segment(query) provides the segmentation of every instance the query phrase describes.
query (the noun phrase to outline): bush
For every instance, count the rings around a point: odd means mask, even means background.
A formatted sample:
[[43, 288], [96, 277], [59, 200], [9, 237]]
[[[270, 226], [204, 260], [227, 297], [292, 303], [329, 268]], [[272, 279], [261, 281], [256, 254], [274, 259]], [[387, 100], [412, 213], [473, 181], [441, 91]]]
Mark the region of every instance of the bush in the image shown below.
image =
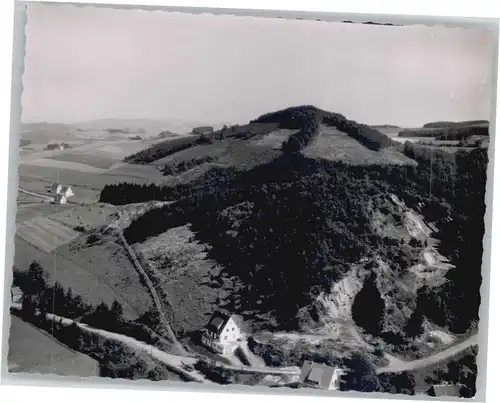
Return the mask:
[[415, 395], [415, 382], [414, 375], [410, 373], [406, 372], [392, 374], [390, 373], [380, 374], [379, 379], [381, 387], [381, 391], [387, 393], [396, 394], [400, 394]]
[[345, 391], [374, 392], [380, 391], [381, 386], [374, 367], [368, 359], [359, 353], [353, 353], [352, 356], [344, 360], [344, 364], [347, 370], [346, 374], [342, 377], [340, 385], [340, 390]]

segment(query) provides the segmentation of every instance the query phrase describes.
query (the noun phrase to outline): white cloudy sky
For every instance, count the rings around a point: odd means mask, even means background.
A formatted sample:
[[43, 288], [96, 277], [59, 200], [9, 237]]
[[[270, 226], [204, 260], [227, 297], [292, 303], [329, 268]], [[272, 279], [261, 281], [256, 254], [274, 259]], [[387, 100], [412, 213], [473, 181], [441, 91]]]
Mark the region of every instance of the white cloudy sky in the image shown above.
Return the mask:
[[145, 118], [213, 122], [245, 122], [265, 112], [297, 104], [313, 104], [368, 124], [395, 124], [411, 127], [435, 120], [489, 119], [493, 79], [492, 72], [495, 43], [494, 36], [485, 30], [436, 27], [390, 27], [324, 22], [106, 9], [102, 8], [31, 4], [28, 8], [22, 120], [71, 122], [105, 118]]

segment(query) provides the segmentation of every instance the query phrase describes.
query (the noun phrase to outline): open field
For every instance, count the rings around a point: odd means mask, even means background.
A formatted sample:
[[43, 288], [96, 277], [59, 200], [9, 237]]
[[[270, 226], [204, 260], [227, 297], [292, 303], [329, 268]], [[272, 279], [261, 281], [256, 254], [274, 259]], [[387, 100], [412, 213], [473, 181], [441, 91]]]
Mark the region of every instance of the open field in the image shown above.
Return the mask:
[[[38, 261], [51, 277], [54, 272], [57, 279], [65, 288], [70, 287], [90, 303], [97, 304], [103, 301], [110, 305], [115, 297], [123, 306], [126, 317], [134, 319], [147, 310], [151, 304], [151, 299], [146, 289], [141, 284], [138, 274], [126, 255], [121, 245], [115, 243], [113, 238], [102, 237], [93, 242], [87, 242], [87, 235], [73, 230], [77, 225], [89, 230], [101, 227], [115, 220], [117, 211], [116, 207], [104, 204], [85, 206], [42, 204], [29, 207], [20, 207], [17, 219], [19, 223], [28, 222], [18, 226], [18, 231], [15, 242], [15, 266], [21, 269], [26, 269], [32, 260]], [[39, 222], [48, 221], [53, 225], [65, 228], [75, 235], [64, 245], [52, 250], [52, 253], [46, 253], [50, 248], [44, 244], [43, 251], [35, 248], [40, 244], [39, 237], [51, 243], [58, 239], [47, 233], [41, 234], [32, 230], [29, 225], [34, 221]]]
[[120, 160], [116, 159], [113, 159], [101, 156], [88, 154], [84, 153], [68, 152], [63, 154], [57, 155], [49, 158], [58, 161], [62, 161], [75, 163], [82, 164], [99, 169], [108, 169]]
[[103, 173], [105, 169], [98, 168], [82, 163], [70, 161], [57, 160], [53, 158], [42, 158], [40, 159], [34, 159], [29, 161], [29, 163], [22, 165], [28, 165], [34, 167], [46, 167], [64, 170], [72, 170], [80, 172], [99, 174]]
[[105, 182], [98, 173], [80, 172], [77, 170], [71, 170], [59, 168], [52, 166], [37, 166], [24, 164], [20, 164], [19, 169], [20, 181], [23, 180], [32, 182], [36, 181], [45, 182], [46, 185], [55, 182], [63, 183], [67, 185], [99, 190], [105, 185]]
[[64, 224], [72, 228], [78, 226], [82, 226], [86, 228], [99, 228], [110, 223], [112, 220], [116, 219], [115, 215], [118, 209], [114, 206], [100, 203], [92, 206], [71, 206], [71, 209], [65, 209], [65, 210], [54, 214], [50, 216], [50, 219]]
[[47, 253], [69, 242], [79, 236], [79, 233], [63, 224], [46, 217], [36, 217], [17, 225], [16, 235], [28, 242], [39, 249]]
[[[95, 261], [91, 259], [86, 262], [88, 264], [80, 266], [73, 261], [73, 257], [74, 251], [69, 254], [67, 245], [62, 252], [57, 249], [49, 253], [42, 252], [18, 236], [15, 236], [15, 245], [14, 266], [20, 270], [27, 270], [31, 262], [36, 261], [42, 266], [47, 274], [49, 284], [58, 281], [67, 290], [70, 286], [74, 293], [80, 295], [84, 301], [90, 304], [97, 305], [102, 302], [106, 303], [110, 306], [115, 299], [122, 304], [124, 312], [124, 317], [128, 319], [134, 319], [138, 317], [138, 313], [128, 305], [127, 295], [122, 296], [114, 289], [104, 276], [98, 278], [92, 272], [93, 266], [96, 262], [104, 260], [106, 257], [102, 255], [95, 258]], [[114, 270], [119, 270], [115, 266]]]
[[99, 376], [99, 365], [97, 361], [85, 355], [76, 352], [68, 348], [46, 333], [10, 314], [11, 324], [9, 338], [8, 367], [10, 373], [28, 373], [51, 374], [63, 376], [77, 376], [82, 377]]
[[416, 162], [394, 149], [390, 148], [384, 148], [378, 151], [370, 150], [346, 134], [340, 131], [330, 127], [322, 127], [320, 136], [316, 139], [312, 145], [301, 151], [303, 155], [310, 158], [322, 158], [334, 161], [339, 161], [350, 164], [359, 165], [369, 165], [373, 164], [382, 165], [392, 164], [397, 165], [416, 165]]
[[30, 220], [37, 217], [47, 217], [53, 214], [70, 210], [72, 206], [67, 204], [65, 205], [53, 204], [45, 203], [26, 207], [18, 208], [16, 216], [16, 223], [22, 224], [26, 221]]
[[162, 173], [152, 165], [143, 165], [137, 164], [119, 163], [114, 166], [101, 175], [101, 182], [108, 184], [118, 184], [124, 182], [142, 184], [164, 184], [165, 179]]
[[83, 268], [97, 281], [110, 287], [115, 295], [129, 307], [129, 317], [133, 316], [134, 318], [146, 312], [152, 305], [152, 300], [148, 292], [146, 287], [141, 284], [140, 278], [134, 266], [129, 259], [121, 245], [112, 238], [102, 236], [94, 242], [89, 242], [87, 237], [80, 237], [73, 242], [62, 247], [57, 250], [58, 254], [66, 258], [79, 267]]
[[174, 331], [179, 334], [198, 330], [205, 325], [210, 316], [217, 307], [218, 301], [224, 299], [225, 291], [221, 286], [211, 284], [210, 276], [218, 273], [217, 263], [207, 258], [206, 246], [193, 240], [194, 235], [188, 226], [173, 228], [158, 236], [151, 238], [143, 243], [133, 245], [134, 249], [144, 256], [160, 282], [161, 287], [175, 308], [171, 323]]

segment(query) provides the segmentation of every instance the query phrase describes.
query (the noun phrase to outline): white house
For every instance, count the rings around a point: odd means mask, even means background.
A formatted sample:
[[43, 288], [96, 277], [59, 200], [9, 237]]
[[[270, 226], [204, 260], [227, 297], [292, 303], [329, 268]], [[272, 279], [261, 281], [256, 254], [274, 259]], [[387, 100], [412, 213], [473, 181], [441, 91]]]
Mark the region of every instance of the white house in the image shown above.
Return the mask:
[[202, 331], [201, 340], [204, 345], [210, 349], [218, 353], [223, 354], [225, 353], [228, 347], [242, 337], [242, 333], [235, 320], [234, 316], [219, 311], [215, 311], [208, 323]]
[[50, 191], [54, 194], [54, 202], [60, 204], [64, 204], [66, 203], [68, 198], [74, 195], [74, 194], [70, 186], [65, 186], [60, 184], [54, 183], [51, 187]]
[[320, 364], [309, 361], [305, 361], [302, 367], [299, 382], [301, 386], [327, 390], [337, 390], [339, 387], [341, 375], [343, 374], [343, 370], [339, 368], [335, 368], [328, 366], [325, 364]]
[[23, 303], [22, 302], [23, 294], [20, 288], [18, 287], [11, 287], [11, 302], [15, 304]]

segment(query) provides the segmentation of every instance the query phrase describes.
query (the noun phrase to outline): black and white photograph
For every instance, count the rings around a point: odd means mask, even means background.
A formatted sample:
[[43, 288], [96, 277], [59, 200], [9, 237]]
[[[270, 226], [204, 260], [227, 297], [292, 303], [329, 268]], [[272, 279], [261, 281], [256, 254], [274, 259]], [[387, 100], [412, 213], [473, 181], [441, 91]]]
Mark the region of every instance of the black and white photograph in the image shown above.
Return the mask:
[[171, 385], [245, 386], [249, 391], [340, 395], [348, 391], [419, 396], [474, 398], [478, 392], [478, 352], [483, 349], [482, 290], [486, 288], [486, 186], [492, 146], [498, 32], [486, 26], [450, 26], [443, 24], [402, 24], [374, 19], [329, 20], [118, 8], [84, 5], [27, 3], [21, 105], [16, 212], [11, 284], [5, 285], [10, 295], [7, 363], [9, 374], [141, 380]]

